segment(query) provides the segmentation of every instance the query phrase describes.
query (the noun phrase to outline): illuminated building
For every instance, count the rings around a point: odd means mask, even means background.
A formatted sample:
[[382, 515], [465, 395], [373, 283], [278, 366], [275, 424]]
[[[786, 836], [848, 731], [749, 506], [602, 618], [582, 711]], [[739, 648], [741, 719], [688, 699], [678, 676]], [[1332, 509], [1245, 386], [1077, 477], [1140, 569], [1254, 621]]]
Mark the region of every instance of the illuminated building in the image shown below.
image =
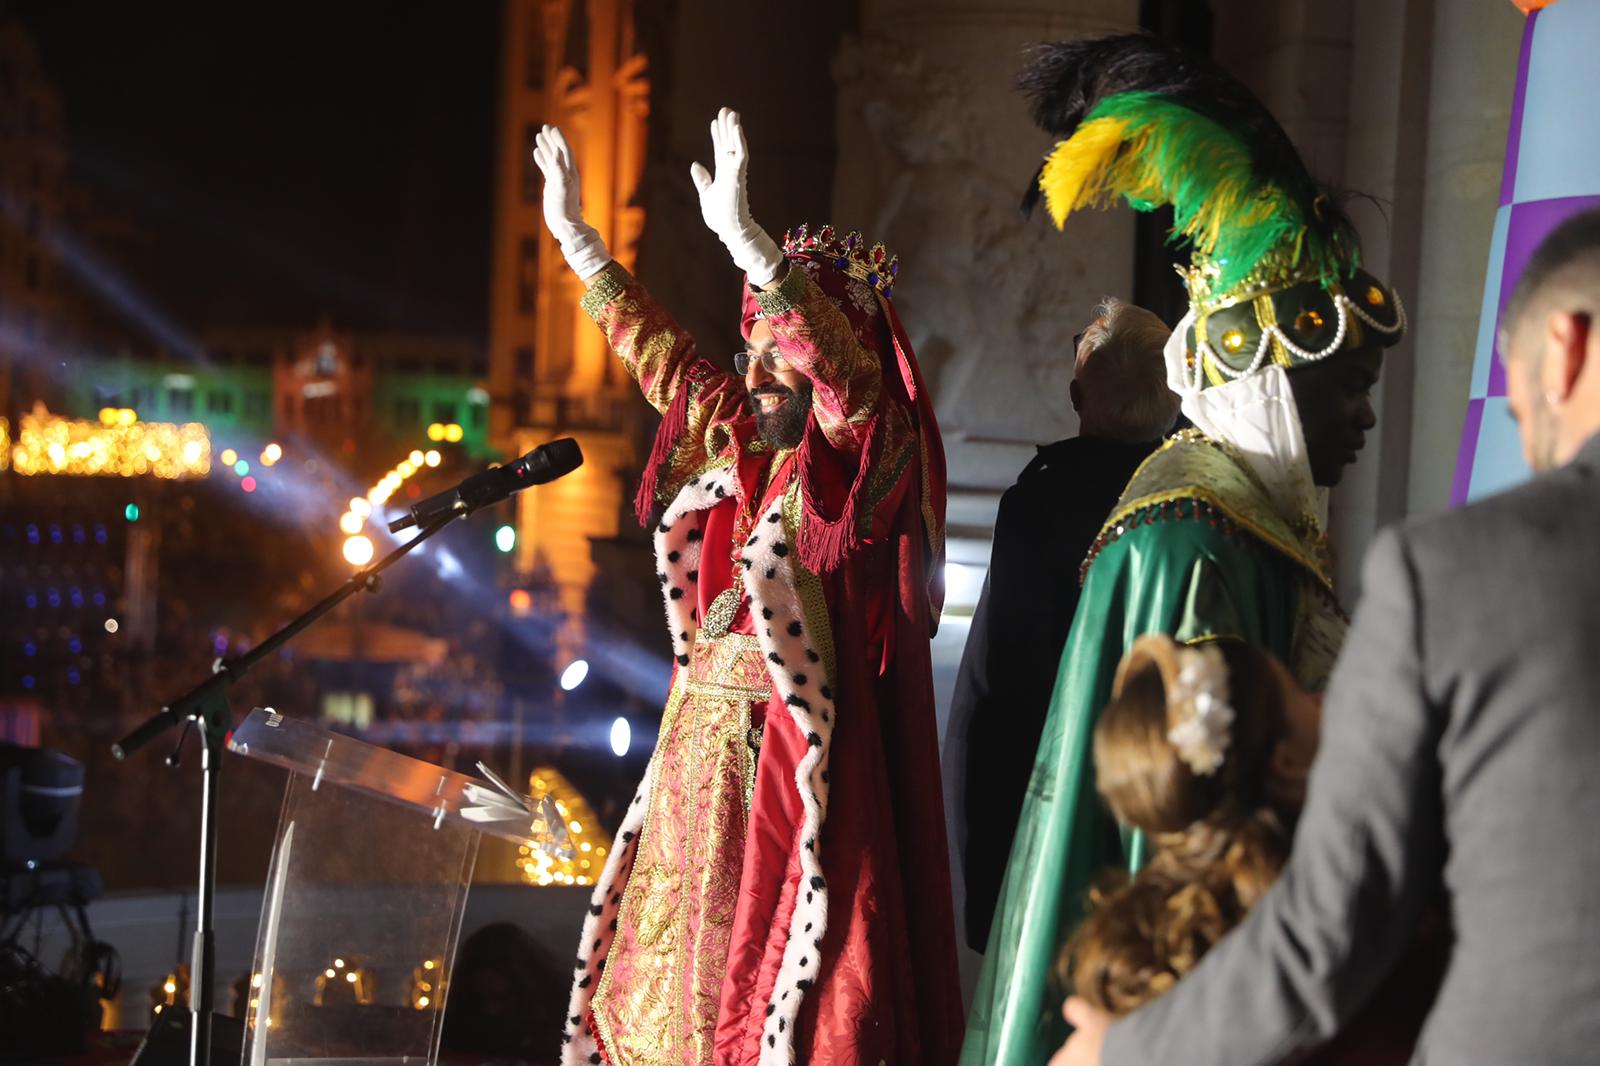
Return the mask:
[[0, 331], [9, 341], [0, 347], [0, 415], [15, 415], [18, 405], [28, 405], [48, 385], [42, 366], [27, 357], [40, 348], [61, 341], [64, 298], [57, 262], [44, 237], [59, 222], [64, 206], [66, 151], [59, 94], [45, 76], [36, 45], [27, 30], [13, 18], [0, 19], [0, 182], [7, 194], [0, 206]]
[[581, 644], [585, 597], [596, 572], [590, 541], [615, 536], [639, 460], [635, 443], [645, 409], [637, 399], [635, 386], [578, 305], [585, 287], [568, 269], [543, 223], [541, 178], [530, 154], [540, 124], [560, 124], [577, 156], [586, 216], [621, 263], [632, 268], [644, 215], [634, 201], [645, 159], [649, 85], [634, 37], [633, 5], [619, 0], [508, 0], [504, 7], [490, 325], [491, 443], [513, 456], [559, 436], [574, 436], [584, 449], [585, 465], [559, 481], [518, 497], [517, 570], [548, 569], [557, 587], [561, 607], [573, 621], [558, 637], [571, 653]]
[[460, 446], [475, 462], [489, 458], [486, 371], [481, 350], [469, 342], [413, 334], [370, 331], [337, 331], [326, 324], [309, 332], [280, 329], [215, 329], [202, 334], [203, 361], [183, 361], [125, 353], [81, 358], [83, 372], [57, 388], [63, 414], [92, 419], [102, 407], [133, 408], [142, 421], [201, 422], [218, 441], [265, 444], [270, 437], [300, 434], [327, 442], [335, 452], [346, 438], [365, 448], [372, 443], [400, 442], [409, 447], [426, 439], [428, 425], [439, 422], [461, 426]]

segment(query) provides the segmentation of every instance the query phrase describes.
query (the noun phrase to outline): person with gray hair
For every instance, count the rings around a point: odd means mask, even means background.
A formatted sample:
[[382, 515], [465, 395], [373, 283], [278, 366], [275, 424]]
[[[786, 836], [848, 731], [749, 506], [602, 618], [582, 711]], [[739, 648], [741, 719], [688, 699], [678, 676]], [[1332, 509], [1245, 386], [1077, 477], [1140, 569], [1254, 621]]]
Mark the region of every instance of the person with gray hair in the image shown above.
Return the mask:
[[1075, 369], [1069, 397], [1079, 419], [1079, 436], [1043, 446], [1000, 500], [990, 567], [972, 622], [955, 685], [944, 758], [966, 883], [965, 923], [968, 943], [977, 951], [984, 948], [1014, 830], [1063, 647], [1077, 607], [1080, 563], [1130, 477], [1176, 422], [1179, 400], [1167, 387], [1162, 351], [1171, 331], [1155, 313], [1108, 296], [1095, 308], [1093, 321], [1074, 339]]
[[1073, 408], [1078, 413], [1080, 436], [1132, 443], [1156, 441], [1173, 429], [1179, 410], [1179, 397], [1168, 388], [1162, 351], [1171, 331], [1155, 313], [1108, 296], [1095, 309], [1094, 319], [1075, 344], [1075, 374], [1069, 390]]
[[1442, 895], [1457, 935], [1440, 992], [1426, 1021], [1413, 1062], [1590, 1064], [1600, 1046], [1600, 843], [1600, 789], [1593, 770], [1600, 759], [1600, 571], [1594, 551], [1600, 522], [1600, 210], [1567, 219], [1537, 249], [1504, 310], [1499, 348], [1532, 482], [1450, 513], [1383, 532], [1367, 557], [1361, 605], [1325, 698], [1320, 746], [1287, 870], [1246, 919], [1165, 995], [1117, 1020], [1071, 999], [1064, 1014], [1077, 1029], [1051, 1066], [1262, 1064], [1301, 1056], [1342, 1030], [1394, 967], [1429, 903]]

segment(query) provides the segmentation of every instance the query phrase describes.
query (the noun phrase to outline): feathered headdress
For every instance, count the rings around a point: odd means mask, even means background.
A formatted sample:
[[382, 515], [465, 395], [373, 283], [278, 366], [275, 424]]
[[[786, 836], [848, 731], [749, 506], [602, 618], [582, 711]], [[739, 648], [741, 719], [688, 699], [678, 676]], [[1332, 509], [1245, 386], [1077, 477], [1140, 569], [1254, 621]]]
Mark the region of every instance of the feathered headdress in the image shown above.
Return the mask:
[[1213, 64], [1141, 33], [1041, 46], [1017, 80], [1038, 126], [1061, 138], [1042, 166], [1022, 203], [1029, 211], [1041, 194], [1058, 229], [1074, 209], [1107, 205], [1120, 196], [1139, 211], [1170, 205], [1174, 213], [1172, 237], [1191, 246], [1192, 262], [1184, 275], [1194, 313], [1194, 372], [1198, 382], [1218, 383], [1258, 368], [1269, 354], [1285, 367], [1314, 361], [1361, 337], [1361, 322], [1391, 344], [1404, 328], [1403, 312], [1392, 293], [1359, 269], [1359, 239], [1347, 215], [1310, 174], [1282, 127], [1247, 88]]

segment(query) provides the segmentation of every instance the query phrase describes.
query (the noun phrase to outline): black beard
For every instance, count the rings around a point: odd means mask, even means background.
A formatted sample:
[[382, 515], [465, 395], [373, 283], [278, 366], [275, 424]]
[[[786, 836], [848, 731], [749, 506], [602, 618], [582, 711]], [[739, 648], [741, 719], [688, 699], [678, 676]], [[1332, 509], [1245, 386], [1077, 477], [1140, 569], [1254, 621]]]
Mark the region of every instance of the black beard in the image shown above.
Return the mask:
[[[812, 387], [808, 380], [797, 390], [778, 384], [763, 385], [751, 390], [748, 401], [750, 409], [755, 416], [758, 435], [775, 449], [796, 448], [803, 439], [811, 407]], [[759, 406], [758, 398], [763, 395], [783, 396], [783, 401], [774, 410], [764, 410]]]

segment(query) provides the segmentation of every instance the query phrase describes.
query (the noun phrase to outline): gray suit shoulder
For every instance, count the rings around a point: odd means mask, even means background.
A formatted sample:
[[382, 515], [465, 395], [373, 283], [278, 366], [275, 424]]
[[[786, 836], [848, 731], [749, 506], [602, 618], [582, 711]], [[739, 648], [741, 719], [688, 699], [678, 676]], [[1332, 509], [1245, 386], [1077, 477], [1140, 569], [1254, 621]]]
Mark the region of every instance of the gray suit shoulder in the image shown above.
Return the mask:
[[1574, 537], [1593, 537], [1594, 523], [1600, 516], [1600, 486], [1591, 467], [1570, 464], [1518, 486], [1460, 508], [1409, 520], [1398, 527], [1397, 534], [1421, 578], [1440, 565], [1452, 571], [1497, 560], [1503, 567], [1507, 550], [1536, 551], [1541, 544], [1570, 544]]

